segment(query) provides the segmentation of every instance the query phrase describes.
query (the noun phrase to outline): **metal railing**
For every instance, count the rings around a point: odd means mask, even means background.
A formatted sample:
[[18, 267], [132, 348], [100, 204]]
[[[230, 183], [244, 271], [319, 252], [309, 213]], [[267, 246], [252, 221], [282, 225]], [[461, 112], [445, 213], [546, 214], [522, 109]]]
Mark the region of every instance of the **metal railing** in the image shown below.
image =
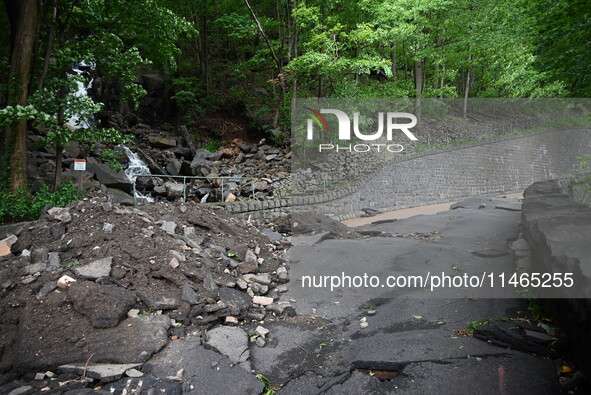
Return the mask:
[[221, 179], [221, 186], [220, 184], [222, 200], [224, 196], [224, 180], [239, 180], [237, 181], [246, 180], [251, 180], [251, 187], [252, 199], [255, 200], [255, 193], [254, 180], [257, 180], [258, 178], [251, 177], [233, 176], [218, 176], [214, 177], [198, 176], [179, 176], [156, 174], [146, 174], [144, 175], [139, 175], [134, 177], [132, 181], [133, 190], [134, 206], [136, 206], [138, 197], [137, 194], [136, 184], [137, 178], [143, 177], [160, 178], [167, 178], [171, 179], [178, 178], [183, 179], [183, 202], [186, 202], [187, 180], [195, 179], [208, 180]]

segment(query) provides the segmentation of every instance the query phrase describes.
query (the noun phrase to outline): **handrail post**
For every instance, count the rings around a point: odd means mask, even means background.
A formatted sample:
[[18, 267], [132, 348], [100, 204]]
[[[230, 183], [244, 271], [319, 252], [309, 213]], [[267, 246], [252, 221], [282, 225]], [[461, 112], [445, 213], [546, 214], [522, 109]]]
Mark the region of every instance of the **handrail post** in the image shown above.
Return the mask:
[[137, 177], [133, 177], [133, 183], [132, 181], [133, 188], [133, 192], [134, 206], [137, 206], [137, 200], [136, 185], [136, 181]]
[[184, 176], [183, 179], [183, 188], [184, 186], [183, 193], [183, 203], [186, 203], [186, 176]]
[[224, 202], [225, 202], [224, 195], [224, 179], [223, 177], [219, 177], [221, 178], [221, 201]]

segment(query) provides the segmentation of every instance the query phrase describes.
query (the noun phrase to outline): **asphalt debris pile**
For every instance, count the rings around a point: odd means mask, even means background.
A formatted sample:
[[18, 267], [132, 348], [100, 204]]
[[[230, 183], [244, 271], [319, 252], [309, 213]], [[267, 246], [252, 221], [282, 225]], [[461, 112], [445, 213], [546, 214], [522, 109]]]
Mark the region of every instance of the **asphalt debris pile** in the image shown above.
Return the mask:
[[[116, 380], [125, 375], [128, 379], [143, 376], [132, 389], [121, 384], [115, 392], [147, 389], [146, 385], [180, 387], [187, 391], [181, 374], [171, 381], [161, 375], [145, 376], [149, 370], [164, 366], [167, 359], [161, 356], [176, 341], [191, 341], [201, 348], [196, 351], [218, 361], [221, 353], [231, 359], [227, 364], [228, 374], [240, 368], [257, 389], [260, 382], [250, 373], [247, 352], [249, 340], [265, 347], [267, 333], [263, 329], [253, 330], [265, 319], [295, 315], [294, 306], [279, 299], [287, 289], [289, 274], [284, 255], [290, 244], [286, 236], [267, 228], [262, 232], [253, 224], [234, 218], [220, 208], [188, 203], [158, 204], [140, 209], [124, 207], [101, 197], [73, 203], [65, 208], [51, 208], [37, 221], [2, 228], [0, 238], [7, 241], [0, 257], [0, 381], [2, 394], [28, 386], [36, 390], [58, 388], [78, 388]], [[246, 328], [250, 322], [254, 333], [249, 337]], [[145, 364], [152, 359], [158, 359], [160, 364]], [[202, 349], [201, 342], [209, 345], [209, 350]], [[233, 361], [230, 355], [241, 349]], [[87, 381], [73, 380], [81, 376]]]

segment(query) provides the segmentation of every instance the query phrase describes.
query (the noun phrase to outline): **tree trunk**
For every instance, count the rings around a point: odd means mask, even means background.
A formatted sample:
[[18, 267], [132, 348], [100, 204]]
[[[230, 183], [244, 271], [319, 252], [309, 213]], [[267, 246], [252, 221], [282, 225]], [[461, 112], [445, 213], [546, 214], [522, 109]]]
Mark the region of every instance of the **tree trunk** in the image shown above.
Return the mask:
[[[8, 88], [8, 105], [27, 105], [28, 94], [33, 54], [36, 38], [37, 27], [39, 20], [40, 3], [36, 0], [4, 0], [11, 29], [11, 55]], [[9, 182], [13, 193], [27, 188], [27, 165], [26, 150], [27, 120], [21, 120], [9, 126], [6, 132], [5, 156]]]
[[392, 81], [395, 82], [396, 82], [397, 72], [397, 60], [396, 43], [394, 43], [393, 50], [391, 54], [391, 58], [392, 64], [391, 68], [392, 74]]
[[[56, 166], [54, 176], [53, 192], [57, 192], [58, 188], [62, 181], [62, 171], [63, 167], [62, 163], [63, 157], [63, 144], [57, 141], [55, 145], [56, 153]], [[67, 128], [71, 131], [75, 129], [73, 126], [65, 124], [65, 109], [63, 105], [60, 105], [57, 116], [57, 124]], [[58, 93], [60, 101], [62, 103], [67, 94], [67, 89], [65, 85], [60, 88]], [[67, 74], [64, 73], [62, 76], [63, 80], [67, 78]]]
[[57, 19], [58, 5], [58, 0], [53, 0], [52, 12], [52, 16], [49, 34], [48, 35], [47, 41], [44, 58], [44, 62], [42, 72], [38, 82], [38, 88], [40, 91], [43, 87], [44, 81], [47, 74], [49, 63], [50, 57], [52, 52], [52, 48], [55, 34], [55, 28]]
[[423, 62], [419, 60], [414, 62], [414, 69], [415, 91], [416, 92], [415, 99], [415, 114], [419, 122], [421, 119], [421, 96], [423, 92], [424, 83]]
[[210, 89], [209, 72], [209, 67], [208, 44], [208, 37], [207, 28], [208, 30], [207, 21], [207, 1], [205, 1], [204, 13], [202, 19], [202, 28], [200, 32], [203, 56], [202, 67], [202, 71], [204, 80], [205, 90], [206, 94], [209, 94]]
[[[470, 63], [467, 69], [467, 71], [466, 80], [464, 94], [463, 111], [463, 115], [465, 119], [467, 116], [468, 99], [472, 76]], [[473, 56], [471, 55], [470, 54], [468, 58], [469, 62], [473, 61]]]

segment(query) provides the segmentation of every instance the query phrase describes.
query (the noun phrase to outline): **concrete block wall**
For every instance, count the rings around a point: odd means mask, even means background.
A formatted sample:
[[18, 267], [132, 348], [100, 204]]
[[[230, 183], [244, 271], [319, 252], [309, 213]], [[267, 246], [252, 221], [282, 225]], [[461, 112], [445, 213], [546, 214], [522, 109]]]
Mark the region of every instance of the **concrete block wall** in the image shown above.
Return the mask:
[[411, 155], [387, 163], [373, 175], [336, 191], [310, 196], [297, 196], [265, 202], [255, 202], [232, 204], [225, 206], [231, 213], [244, 213], [262, 211], [259, 216], [271, 215], [275, 212], [285, 212], [288, 206], [292, 210], [318, 212], [340, 220], [360, 216], [363, 208], [371, 208], [382, 211], [386, 211], [459, 199], [476, 195], [522, 191], [533, 182], [551, 179], [574, 173], [579, 164], [575, 157], [591, 153], [591, 130], [587, 128], [544, 131], [526, 135], [519, 135], [489, 142], [446, 149], [441, 151]]

